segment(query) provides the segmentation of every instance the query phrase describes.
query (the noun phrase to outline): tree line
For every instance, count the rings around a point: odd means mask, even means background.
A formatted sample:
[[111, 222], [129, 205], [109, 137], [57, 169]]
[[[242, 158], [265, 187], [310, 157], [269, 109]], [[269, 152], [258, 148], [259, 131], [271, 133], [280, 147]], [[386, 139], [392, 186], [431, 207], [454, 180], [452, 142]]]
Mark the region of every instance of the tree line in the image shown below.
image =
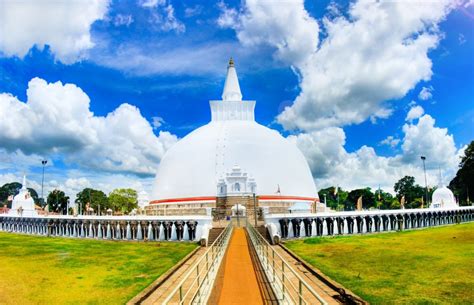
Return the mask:
[[[82, 214], [105, 214], [110, 209], [114, 213], [127, 214], [138, 207], [138, 195], [136, 190], [129, 188], [119, 188], [114, 190], [107, 196], [103, 191], [90, 188], [85, 188], [76, 195], [75, 203], [77, 213]], [[67, 214], [68, 206], [71, 210], [70, 198], [66, 195], [64, 191], [57, 189], [52, 190], [47, 196], [45, 204], [43, 203], [34, 189], [27, 188], [35, 204], [41, 208], [46, 208], [50, 212], [62, 214]], [[12, 202], [8, 200], [10, 196], [16, 196], [19, 192], [22, 186], [20, 182], [6, 183], [0, 189], [0, 202], [2, 206], [11, 207]]]
[[[333, 186], [323, 189], [318, 192], [319, 197], [322, 202], [326, 201], [328, 207], [335, 210], [356, 210], [358, 200], [362, 195], [362, 209], [368, 209], [372, 208], [381, 209], [396, 209], [401, 208], [401, 202], [404, 201], [404, 208], [416, 208], [427, 207], [427, 201], [425, 197], [425, 188], [415, 183], [415, 178], [411, 176], [405, 176], [395, 183], [394, 188], [395, 196], [380, 189], [374, 190], [368, 187], [347, 191]], [[456, 176], [449, 182], [449, 187], [458, 200], [460, 206], [471, 205], [474, 195], [474, 141], [471, 141], [461, 158]], [[428, 189], [428, 198], [432, 198], [432, 194], [436, 189], [436, 187]]]
[[[348, 191], [334, 186], [322, 189], [318, 193], [321, 201], [326, 200], [327, 206], [335, 210], [356, 210], [358, 199], [362, 197], [362, 209], [374, 208], [381, 209], [397, 209], [401, 207], [401, 202], [405, 201], [404, 208], [414, 208], [427, 207], [425, 195], [425, 188], [415, 183], [414, 176], [405, 176], [394, 184], [395, 196], [380, 189], [374, 191], [368, 187]], [[90, 188], [86, 188], [77, 193], [75, 202], [80, 214], [86, 214], [87, 206], [93, 214], [102, 211], [103, 215], [110, 208], [113, 212], [127, 214], [138, 207], [138, 196], [136, 190], [125, 188], [114, 189], [108, 196], [102, 191]], [[449, 184], [449, 188], [453, 191], [461, 206], [470, 204], [474, 198], [474, 141], [471, 141], [461, 159], [456, 175]], [[57, 189], [50, 192], [47, 197], [46, 203], [42, 204], [37, 192], [31, 188], [27, 188], [36, 205], [43, 207], [47, 204], [50, 212], [66, 214], [69, 198], [63, 191]], [[22, 186], [20, 182], [11, 182], [3, 185], [0, 189], [0, 206], [6, 205], [10, 208], [12, 203], [8, 201], [8, 196], [18, 194]], [[430, 198], [435, 189], [428, 190], [428, 198]]]

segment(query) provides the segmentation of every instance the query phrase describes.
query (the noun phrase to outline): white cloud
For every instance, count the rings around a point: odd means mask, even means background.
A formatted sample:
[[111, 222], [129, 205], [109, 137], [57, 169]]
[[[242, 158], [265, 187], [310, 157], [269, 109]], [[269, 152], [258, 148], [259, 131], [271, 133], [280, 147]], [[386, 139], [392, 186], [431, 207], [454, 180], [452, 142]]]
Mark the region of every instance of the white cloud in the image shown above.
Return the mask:
[[327, 126], [337, 126], [362, 122], [369, 117], [372, 119], [388, 117], [384, 101], [401, 98], [421, 80], [429, 80], [432, 74], [432, 63], [428, 56], [429, 50], [436, 47], [442, 36], [436, 25], [443, 20], [449, 11], [450, 6], [448, 2], [438, 1], [433, 3], [407, 2], [374, 2], [361, 0], [351, 5], [348, 18], [338, 17], [333, 20], [325, 18], [323, 22], [327, 35], [317, 51], [306, 55], [305, 62], [296, 65], [301, 75], [301, 92], [291, 107], [287, 107], [278, 117], [278, 121], [287, 129], [296, 129], [310, 130]]
[[[403, 128], [404, 136], [401, 142], [402, 152], [392, 157], [379, 156], [372, 147], [364, 146], [353, 152], [348, 152], [345, 148], [345, 134], [342, 128], [331, 127], [320, 130], [288, 137], [288, 139], [296, 144], [307, 158], [318, 188], [339, 185], [345, 189], [351, 189], [369, 186], [373, 188], [378, 188], [379, 184], [384, 190], [392, 192], [394, 183], [406, 175], [414, 176], [419, 184], [424, 184], [422, 164], [420, 158], [421, 154], [426, 156], [427, 173], [429, 185], [436, 185], [438, 181], [438, 167], [445, 175], [444, 183], [448, 183], [454, 176], [458, 168], [459, 156], [465, 148], [457, 150], [452, 136], [448, 134], [446, 129], [437, 127], [433, 118], [427, 114], [420, 118], [416, 124], [405, 124]], [[401, 140], [389, 137], [383, 141], [390, 145], [394, 143], [399, 144]]]
[[411, 122], [416, 119], [420, 118], [424, 113], [424, 109], [421, 106], [417, 105], [411, 108], [407, 114], [407, 115], [405, 119], [406, 121]]
[[459, 161], [458, 154], [454, 141], [453, 136], [449, 134], [447, 129], [435, 127], [435, 120], [430, 115], [426, 114], [421, 116], [416, 124], [412, 123], [408, 123], [403, 126], [403, 131], [405, 135], [402, 145], [403, 155], [403, 162], [416, 162], [420, 160], [420, 156], [424, 155], [427, 159], [427, 167], [436, 169], [439, 167], [443, 168], [447, 166], [452, 167], [450, 168], [456, 167]]
[[161, 29], [165, 31], [174, 31], [178, 33], [181, 33], [185, 31], [185, 25], [175, 17], [174, 8], [171, 4], [170, 4], [165, 7], [164, 8], [164, 16], [161, 18], [157, 18], [158, 21], [161, 25]]
[[166, 4], [166, 0], [140, 0], [138, 3], [140, 6], [148, 8], [152, 8], [156, 7], [160, 5], [164, 5]]
[[0, 140], [1, 146], [11, 152], [21, 151], [25, 154], [64, 154], [65, 161], [87, 168], [104, 170], [112, 172], [123, 172], [141, 175], [153, 175], [161, 158], [167, 149], [177, 141], [177, 137], [168, 132], [160, 131], [157, 137], [153, 132], [153, 128], [136, 107], [128, 104], [123, 104], [104, 117], [96, 116], [89, 110], [89, 97], [79, 88], [72, 84], [50, 83], [38, 78], [34, 78], [29, 83], [27, 93], [27, 102], [23, 103], [13, 96], [5, 93], [0, 94]]
[[393, 136], [388, 136], [388, 137], [381, 141], [380, 144], [383, 145], [387, 145], [393, 148], [394, 148], [400, 143], [400, 139], [396, 138]]
[[432, 91], [434, 90], [432, 86], [428, 87], [422, 87], [421, 91], [419, 92], [418, 97], [419, 99], [424, 101], [428, 100], [432, 98]]
[[127, 15], [119, 14], [115, 16], [113, 22], [115, 26], [130, 26], [133, 22], [134, 21], [132, 15]]
[[239, 24], [233, 27], [237, 30], [237, 35], [240, 42], [245, 46], [256, 46], [264, 44], [272, 46], [276, 48], [275, 57], [283, 62], [298, 66], [302, 65], [307, 59], [308, 55], [313, 53], [316, 49], [318, 44], [318, 35], [319, 27], [317, 21], [309, 15], [305, 9], [303, 0], [299, 0], [290, 2], [279, 2], [252, 0], [247, 0], [245, 6], [244, 12], [239, 19]]
[[202, 5], [196, 5], [192, 7], [186, 7], [184, 13], [185, 13], [185, 17], [188, 18], [200, 15], [203, 11], [203, 9], [204, 9]]
[[222, 28], [233, 28], [237, 26], [238, 22], [238, 12], [237, 10], [233, 8], [229, 8], [223, 1], [219, 1], [217, 5], [220, 11], [220, 14], [217, 20], [217, 24]]
[[180, 33], [185, 32], [185, 25], [181, 21], [176, 18], [175, 13], [174, 7], [169, 3], [163, 0], [147, 0], [139, 2], [141, 6], [150, 10], [151, 12], [151, 16], [150, 20], [151, 22], [152, 28], [167, 32], [170, 31], [175, 31], [176, 33]]
[[161, 117], [155, 116], [157, 117], [152, 117], [152, 123], [153, 129], [157, 129], [162, 126], [163, 123], [165, 123], [164, 119]]
[[24, 57], [32, 47], [36, 46], [41, 49], [48, 44], [55, 58], [65, 63], [71, 63], [85, 57], [87, 51], [94, 46], [90, 33], [91, 25], [97, 20], [104, 19], [108, 6], [108, 1], [104, 0], [60, 1], [22, 1], [6, 0], [1, 2], [0, 17], [0, 51], [7, 56], [13, 56]]
[[432, 62], [428, 56], [428, 52], [437, 46], [442, 36], [437, 26], [444, 19], [453, 6], [449, 0], [431, 2], [387, 1], [375, 1], [360, 0], [350, 5], [347, 17], [341, 16], [331, 3], [329, 13], [331, 18], [323, 18], [324, 39], [318, 44], [319, 27], [315, 19], [310, 16], [304, 7], [303, 1], [276, 3], [268, 1], [249, 0], [245, 2], [238, 24], [233, 27], [236, 31], [240, 42], [245, 46], [256, 46], [264, 44], [275, 48], [275, 56], [283, 62], [290, 64], [299, 75], [301, 91], [292, 106], [287, 107], [276, 119], [286, 129], [312, 130], [329, 126], [340, 126], [348, 124], [360, 123], [369, 118], [374, 122], [379, 118], [386, 118], [392, 113], [384, 101], [400, 99], [421, 80], [430, 80], [432, 73]]
[[225, 72], [225, 68], [229, 58], [229, 53], [238, 58], [247, 57], [249, 51], [238, 47], [238, 43], [233, 43], [223, 42], [181, 47], [163, 49], [162, 46], [149, 45], [145, 50], [132, 44], [125, 44], [115, 49], [112, 53], [106, 52], [100, 54], [96, 54], [93, 59], [98, 64], [117, 69], [123, 70], [138, 75], [145, 75], [162, 73], [176, 75], [174, 74], [189, 75], [204, 75], [213, 74], [222, 76]]

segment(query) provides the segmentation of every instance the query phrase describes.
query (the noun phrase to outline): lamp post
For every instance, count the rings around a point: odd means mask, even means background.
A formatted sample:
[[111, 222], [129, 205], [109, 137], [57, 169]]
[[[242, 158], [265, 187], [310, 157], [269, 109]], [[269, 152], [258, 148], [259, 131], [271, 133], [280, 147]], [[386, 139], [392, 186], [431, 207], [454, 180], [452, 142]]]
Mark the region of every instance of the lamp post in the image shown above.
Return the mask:
[[423, 163], [424, 174], [425, 184], [425, 199], [428, 206], [429, 206], [428, 194], [427, 183], [426, 170], [425, 163], [426, 157], [424, 156], [422, 156], [420, 157]]
[[45, 165], [47, 164], [47, 160], [43, 160], [41, 161], [42, 165], [42, 176], [41, 193], [41, 199], [43, 205], [44, 203], [44, 192], [43, 194], [44, 188], [44, 179]]
[[256, 195], [257, 194], [253, 193], [253, 197], [254, 211], [254, 219], [255, 227], [257, 227], [257, 216], [256, 201]]

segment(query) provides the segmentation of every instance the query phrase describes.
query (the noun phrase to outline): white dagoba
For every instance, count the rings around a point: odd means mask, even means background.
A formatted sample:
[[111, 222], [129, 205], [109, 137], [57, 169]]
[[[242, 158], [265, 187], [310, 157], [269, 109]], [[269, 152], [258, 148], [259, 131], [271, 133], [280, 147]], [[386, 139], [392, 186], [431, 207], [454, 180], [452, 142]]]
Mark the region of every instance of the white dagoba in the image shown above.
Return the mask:
[[434, 208], [456, 208], [459, 206], [456, 202], [455, 197], [451, 190], [445, 186], [441, 185], [433, 192], [431, 207]]
[[431, 207], [434, 208], [457, 208], [458, 206], [454, 195], [450, 189], [445, 186], [444, 186], [442, 177], [441, 173], [441, 169], [439, 169], [439, 175], [438, 188], [433, 192], [432, 199]]
[[218, 197], [241, 196], [251, 196], [254, 192], [258, 197], [260, 203], [265, 201], [293, 203], [302, 202], [310, 204], [319, 201], [317, 192], [311, 172], [307, 162], [300, 150], [278, 132], [261, 125], [255, 121], [254, 110], [256, 102], [242, 100], [242, 95], [234, 63], [231, 58], [227, 70], [227, 74], [221, 101], [210, 101], [211, 122], [193, 131], [179, 141], [167, 151], [160, 163], [149, 204], [178, 204], [215, 203]]
[[142, 208], [142, 209], [147, 205], [149, 204], [149, 198], [148, 193], [143, 190], [138, 193], [138, 207]]
[[30, 194], [26, 186], [26, 176], [23, 176], [23, 180], [22, 187], [19, 193], [14, 198], [12, 203], [12, 207], [8, 214], [16, 216], [22, 216], [26, 217], [31, 216], [37, 216], [38, 214], [35, 208], [35, 204], [33, 199]]

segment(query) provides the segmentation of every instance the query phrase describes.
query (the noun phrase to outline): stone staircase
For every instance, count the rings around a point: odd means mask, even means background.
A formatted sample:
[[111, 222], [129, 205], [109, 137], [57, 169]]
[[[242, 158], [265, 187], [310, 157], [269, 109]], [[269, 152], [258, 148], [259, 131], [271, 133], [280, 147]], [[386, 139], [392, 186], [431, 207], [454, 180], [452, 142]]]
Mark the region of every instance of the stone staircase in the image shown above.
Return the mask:
[[225, 228], [213, 228], [209, 230], [208, 246], [212, 245], [212, 244], [217, 238], [220, 234]]
[[259, 233], [270, 243], [271, 243], [271, 238], [269, 233], [267, 229], [264, 225], [261, 225], [256, 228]]

